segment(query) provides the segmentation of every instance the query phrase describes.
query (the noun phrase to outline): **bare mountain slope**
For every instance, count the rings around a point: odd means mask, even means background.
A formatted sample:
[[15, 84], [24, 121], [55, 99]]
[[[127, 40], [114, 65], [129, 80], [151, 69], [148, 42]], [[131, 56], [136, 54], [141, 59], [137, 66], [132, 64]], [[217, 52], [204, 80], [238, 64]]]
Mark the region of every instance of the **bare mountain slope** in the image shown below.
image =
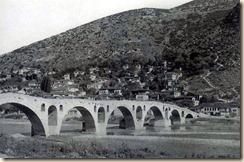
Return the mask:
[[[194, 79], [199, 79], [201, 75], [205, 75], [211, 70], [211, 74], [209, 80], [218, 87], [223, 88], [224, 93], [233, 92], [233, 88], [238, 90], [240, 77], [238, 73], [240, 69], [240, 22], [239, 24], [240, 7], [239, 2], [235, 0], [210, 0], [206, 1], [200, 0], [196, 0], [184, 5], [168, 10], [155, 9], [147, 8], [129, 11], [110, 16], [78, 27], [46, 39], [21, 48], [0, 57], [0, 71], [8, 71], [11, 69], [18, 69], [21, 65], [29, 67], [37, 67], [46, 70], [55, 70], [59, 73], [64, 73], [73, 69], [86, 69], [88, 65], [97, 66], [100, 68], [108, 67], [117, 72], [124, 63], [132, 64], [136, 61], [143, 65], [151, 63], [153, 65], [162, 64], [165, 59], [173, 63], [173, 69], [177, 69], [182, 66], [185, 78], [189, 82], [194, 82]], [[234, 71], [236, 74], [233, 79], [238, 81], [233, 82], [232, 86], [218, 81], [215, 78], [222, 80], [229, 78], [228, 72], [232, 73]], [[198, 93], [210, 93], [202, 89], [200, 92], [197, 87], [189, 87], [189, 90]], [[220, 95], [219, 90], [209, 86], [212, 95]], [[204, 80], [202, 84], [208, 84]], [[234, 94], [228, 97], [237, 96]]]

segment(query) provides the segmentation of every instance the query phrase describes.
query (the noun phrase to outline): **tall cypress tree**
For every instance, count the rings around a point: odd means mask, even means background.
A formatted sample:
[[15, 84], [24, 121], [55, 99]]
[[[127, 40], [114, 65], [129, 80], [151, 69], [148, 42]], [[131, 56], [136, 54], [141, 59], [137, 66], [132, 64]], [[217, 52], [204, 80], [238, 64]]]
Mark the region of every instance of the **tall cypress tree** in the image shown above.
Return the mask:
[[50, 93], [51, 91], [51, 80], [48, 76], [44, 76], [42, 81], [41, 84], [41, 90], [45, 92]]

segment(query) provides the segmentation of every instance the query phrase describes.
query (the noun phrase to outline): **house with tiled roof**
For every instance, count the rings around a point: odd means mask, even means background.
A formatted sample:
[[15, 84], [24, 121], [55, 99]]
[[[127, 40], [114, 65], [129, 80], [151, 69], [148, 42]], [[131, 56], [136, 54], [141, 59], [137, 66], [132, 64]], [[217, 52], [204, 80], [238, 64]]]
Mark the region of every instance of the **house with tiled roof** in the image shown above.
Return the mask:
[[240, 114], [240, 105], [237, 103], [233, 102], [229, 103], [219, 102], [216, 102], [212, 103], [204, 103], [194, 108], [194, 111], [199, 112], [210, 115], [215, 116], [226, 116], [230, 117], [239, 116]]

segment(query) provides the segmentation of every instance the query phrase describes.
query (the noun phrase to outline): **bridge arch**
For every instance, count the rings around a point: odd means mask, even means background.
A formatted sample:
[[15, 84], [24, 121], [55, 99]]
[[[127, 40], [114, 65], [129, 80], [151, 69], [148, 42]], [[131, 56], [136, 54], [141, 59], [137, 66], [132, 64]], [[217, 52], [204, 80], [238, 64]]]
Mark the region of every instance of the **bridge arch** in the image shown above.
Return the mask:
[[160, 109], [160, 108], [157, 107], [157, 106], [153, 106], [147, 111], [151, 110], [152, 111], [154, 116], [156, 120], [159, 120], [164, 118], [163, 114]]
[[[92, 108], [92, 112], [90, 112], [88, 108], [81, 106], [76, 106], [69, 109], [65, 112], [63, 116], [61, 125], [60, 126], [60, 132], [75, 131], [77, 131], [78, 130], [79, 132], [84, 131], [95, 132], [97, 127], [95, 120], [96, 121]], [[66, 121], [65, 122], [65, 118], [69, 113], [71, 111], [73, 110], [77, 110], [81, 115], [81, 118], [77, 122], [81, 124], [77, 127], [77, 123], [75, 128], [73, 125], [74, 128], [69, 128], [69, 130], [65, 130], [65, 126], [64, 125]]]
[[97, 115], [98, 119], [98, 123], [104, 123], [105, 121], [105, 111], [104, 107], [100, 107], [98, 110], [98, 114]]
[[160, 109], [156, 106], [152, 106], [151, 108], [150, 106], [150, 110], [149, 108], [144, 118], [144, 126], [147, 125], [152, 125], [156, 124], [154, 122], [159, 120], [163, 120], [164, 119], [163, 114]]
[[127, 107], [123, 106], [118, 106], [109, 113], [108, 116], [106, 124], [106, 128], [108, 129], [108, 125], [112, 123], [111, 118], [113, 121], [113, 117], [116, 110], [119, 110], [122, 114], [123, 116], [122, 119], [119, 121], [120, 122], [115, 124], [119, 124], [119, 128], [124, 129], [135, 129], [135, 123], [134, 119], [135, 120], [132, 114], [132, 113]]
[[48, 125], [51, 126], [56, 126], [58, 122], [58, 115], [57, 108], [53, 105], [51, 105], [48, 109]]
[[172, 126], [173, 125], [177, 123], [180, 123], [181, 119], [181, 116], [179, 115], [181, 115], [178, 110], [174, 109], [175, 110], [172, 110], [170, 118]]
[[188, 119], [194, 118], [193, 117], [193, 115], [191, 114], [187, 114], [185, 118]]
[[14, 102], [8, 102], [0, 105], [3, 106], [7, 104], [13, 105], [15, 107], [26, 115], [28, 119], [31, 123], [31, 136], [39, 135], [42, 136], [46, 136], [46, 133], [45, 128], [43, 124], [39, 115], [35, 112], [34, 112], [32, 108], [23, 104]]
[[136, 118], [137, 120], [141, 120], [143, 117], [143, 112], [142, 114], [143, 110], [141, 106], [138, 106], [136, 109]]

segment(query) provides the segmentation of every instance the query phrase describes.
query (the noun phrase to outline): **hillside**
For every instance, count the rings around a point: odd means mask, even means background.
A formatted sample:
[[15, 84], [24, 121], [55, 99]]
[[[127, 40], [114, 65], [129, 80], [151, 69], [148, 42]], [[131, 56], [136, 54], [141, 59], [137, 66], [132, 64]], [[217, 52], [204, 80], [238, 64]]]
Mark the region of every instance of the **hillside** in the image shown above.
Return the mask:
[[54, 70], [61, 74], [78, 69], [84, 72], [88, 67], [109, 68], [113, 73], [113, 77], [117, 78], [121, 77], [119, 71], [124, 64], [133, 65], [136, 61], [143, 66], [148, 64], [153, 65], [161, 65], [166, 60], [172, 63], [172, 70], [182, 68], [184, 76], [184, 80], [189, 84], [188, 88], [191, 92], [199, 94], [205, 94], [230, 99], [238, 97], [240, 91], [240, 6], [238, 1], [234, 0], [223, 1], [221, 0], [196, 0], [184, 5], [168, 10], [147, 8], [129, 11], [106, 17], [90, 23], [86, 24], [16, 50], [0, 57], [0, 71], [9, 71], [12, 69], [17, 69], [21, 66], [28, 67], [36, 67], [48, 71]]

